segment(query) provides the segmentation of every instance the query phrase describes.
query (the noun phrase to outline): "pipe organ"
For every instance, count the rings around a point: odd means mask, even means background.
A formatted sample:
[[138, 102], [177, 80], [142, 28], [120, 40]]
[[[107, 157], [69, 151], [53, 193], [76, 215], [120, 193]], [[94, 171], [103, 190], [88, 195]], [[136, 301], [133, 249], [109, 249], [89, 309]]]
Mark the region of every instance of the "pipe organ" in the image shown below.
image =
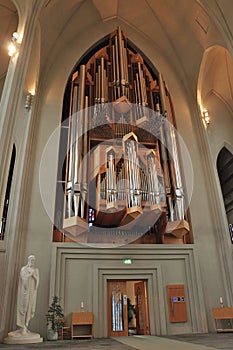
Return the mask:
[[185, 191], [182, 184], [181, 167], [175, 128], [175, 120], [170, 95], [161, 75], [151, 71], [140, 54], [130, 44], [122, 31], [118, 29], [108, 36], [108, 41], [99, 48], [73, 73], [70, 85], [70, 96], [68, 121], [65, 128], [65, 138], [67, 151], [62, 181], [64, 192], [63, 200], [58, 196], [55, 216], [63, 212], [61, 223], [56, 226], [55, 232], [62, 232], [64, 240], [96, 242], [114, 242], [117, 238], [122, 243], [186, 243], [190, 227], [185, 216]]

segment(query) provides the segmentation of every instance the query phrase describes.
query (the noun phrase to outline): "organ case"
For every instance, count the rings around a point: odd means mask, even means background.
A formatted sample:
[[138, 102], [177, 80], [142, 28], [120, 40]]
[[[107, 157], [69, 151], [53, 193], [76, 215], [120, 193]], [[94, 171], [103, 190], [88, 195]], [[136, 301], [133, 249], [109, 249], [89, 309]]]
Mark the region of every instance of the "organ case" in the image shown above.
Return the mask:
[[185, 243], [185, 238], [189, 231], [189, 226], [185, 214], [185, 198], [181, 175], [179, 154], [175, 129], [175, 119], [169, 93], [161, 74], [152, 72], [141, 55], [132, 48], [123, 32], [119, 28], [109, 36], [108, 42], [95, 52], [84, 64], [80, 64], [72, 75], [70, 91], [70, 103], [67, 127], [67, 153], [63, 178], [64, 188], [64, 202], [56, 205], [56, 213], [62, 213], [62, 220], [56, 226], [56, 231], [62, 231], [64, 240], [112, 242], [112, 238], [118, 236], [123, 244], [128, 242], [127, 234], [132, 236], [131, 241], [138, 243]]

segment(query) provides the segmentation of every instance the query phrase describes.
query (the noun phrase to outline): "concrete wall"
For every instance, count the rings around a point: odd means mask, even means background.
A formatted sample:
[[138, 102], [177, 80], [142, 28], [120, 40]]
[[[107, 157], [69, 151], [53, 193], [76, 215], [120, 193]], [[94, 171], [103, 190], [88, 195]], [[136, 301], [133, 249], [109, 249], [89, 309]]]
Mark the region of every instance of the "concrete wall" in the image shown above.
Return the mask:
[[[77, 244], [53, 244], [52, 250], [50, 296], [58, 295], [61, 299], [66, 317], [70, 321], [71, 312], [81, 312], [80, 305], [83, 300], [85, 311], [93, 311], [95, 320], [95, 337], [107, 337], [107, 280], [115, 279], [134, 280], [146, 279], [148, 283], [148, 298], [151, 334], [156, 335], [201, 332], [207, 332], [207, 326], [204, 309], [204, 301], [199, 269], [196, 259], [194, 246], [190, 245], [178, 247], [166, 245], [161, 246], [143, 245], [131, 245], [115, 248], [94, 248]], [[168, 317], [167, 284], [184, 284], [186, 293], [188, 320], [186, 323], [170, 323]], [[133, 265], [127, 266], [123, 264], [123, 259], [130, 256]]]
[[[16, 283], [20, 266], [25, 264], [28, 254], [34, 254], [40, 271], [40, 283], [38, 294], [36, 315], [29, 326], [31, 330], [46, 335], [46, 322], [45, 315], [52, 296], [55, 292], [62, 297], [67, 316], [84, 301], [87, 308], [94, 311], [96, 321], [95, 336], [106, 336], [106, 304], [102, 304], [106, 295], [106, 280], [117, 276], [121, 278], [129, 277], [140, 279], [147, 274], [152, 308], [150, 324], [152, 334], [166, 334], [207, 331], [205, 317], [207, 313], [208, 329], [213, 331], [212, 306], [218, 306], [220, 294], [231, 306], [231, 277], [228, 268], [232, 262], [223, 257], [222, 250], [225, 256], [229, 255], [229, 241], [222, 239], [221, 219], [222, 213], [216, 205], [217, 197], [210, 197], [216, 186], [216, 179], [209, 181], [215, 165], [208, 152], [205, 136], [201, 127], [192, 86], [178, 63], [170, 62], [170, 56], [162, 52], [143, 34], [119, 19], [115, 19], [104, 22], [95, 22], [95, 16], [82, 31], [76, 32], [77, 21], [73, 20], [63, 37], [55, 42], [48, 62], [44, 62], [38, 77], [39, 82], [31, 114], [26, 114], [23, 108], [24, 97], [22, 93], [18, 102], [18, 117], [14, 134], [22, 163], [14, 183], [15, 189], [13, 200], [19, 197], [23, 198], [17, 208], [12, 207], [11, 218], [20, 217], [11, 233], [12, 246], [16, 234], [19, 230], [20, 239], [15, 242], [19, 243], [19, 252], [10, 278]], [[75, 244], [58, 246], [52, 243], [53, 217], [55, 198], [57, 161], [59, 134], [54, 136], [46, 172], [41, 172], [41, 160], [47, 144], [61, 119], [63, 99], [66, 84], [73, 67], [83, 54], [98, 40], [114, 30], [119, 24], [126, 34], [148, 57], [158, 70], [162, 72], [165, 79], [168, 83], [173, 102], [179, 131], [190, 153], [194, 175], [194, 184], [190, 207], [190, 213], [195, 245], [178, 247], [168, 246], [144, 246], [120, 248], [115, 250], [89, 249]], [[166, 295], [166, 285], [170, 283], [185, 283], [189, 303], [188, 304], [188, 323], [184, 325], [173, 325], [168, 323]], [[135, 262], [130, 271], [122, 266], [122, 258], [130, 253]], [[216, 147], [216, 143], [229, 138], [228, 130], [224, 128], [218, 141], [215, 137], [211, 146]], [[25, 90], [30, 87], [29, 73], [35, 71], [31, 68], [22, 86]], [[186, 183], [189, 183], [191, 173], [189, 168], [185, 169]], [[13, 289], [12, 311], [17, 289]], [[23, 186], [17, 188], [17, 181], [22, 181]], [[199, 263], [201, 272], [199, 275], [196, 259]], [[14, 325], [13, 310], [10, 325]], [[24, 122], [30, 132], [25, 133]], [[43, 200], [40, 195], [45, 188]], [[33, 119], [32, 126], [29, 118]], [[37, 70], [40, 62], [38, 58]], [[4, 331], [8, 332], [7, 325]]]
[[[170, 91], [175, 108], [179, 131], [183, 137], [191, 156], [192, 164], [194, 171], [194, 185], [191, 203], [191, 217], [195, 244], [197, 248], [197, 254], [202, 267], [201, 280], [205, 288], [205, 301], [209, 319], [209, 326], [212, 330], [212, 321], [211, 308], [217, 305], [220, 294], [226, 299], [223, 266], [219, 263], [218, 240], [215, 236], [216, 230], [214, 226], [207, 188], [208, 178], [200, 151], [197, 126], [195, 124], [190, 106], [192, 106], [192, 97], [188, 96], [175, 72], [171, 70], [169, 63], [156, 49], [151, 47], [148, 42], [126, 25], [118, 20], [113, 20], [103, 24], [98, 24], [94, 27], [90, 27], [87, 32], [83, 32], [82, 41], [75, 37], [69, 42], [64, 42], [59, 52], [54, 59], [53, 64], [45, 69], [41, 75], [40, 89], [35, 100], [37, 114], [31, 153], [29, 175], [28, 179], [24, 221], [24, 244], [23, 255], [25, 260], [28, 254], [35, 254], [41, 273], [41, 284], [38, 296], [39, 314], [32, 322], [32, 327], [45, 333], [45, 322], [43, 325], [43, 318], [47, 310], [49, 298], [49, 284], [50, 257], [53, 222], [52, 224], [55, 198], [57, 160], [59, 137], [59, 132], [54, 136], [47, 169], [47, 175], [41, 180], [41, 159], [52, 134], [58, 125], [61, 118], [63, 97], [67, 80], [72, 68], [85, 51], [100, 38], [114, 30], [119, 24], [134, 43], [147, 53], [152, 63], [163, 72], [164, 78], [168, 78]], [[87, 293], [88, 307], [93, 307], [91, 300], [94, 293], [90, 287], [91, 262], [82, 262], [84, 269], [74, 269], [76, 262], [68, 263], [67, 270], [70, 275], [74, 271], [78, 274], [78, 278], [84, 282], [76, 286], [75, 280], [69, 279], [70, 286], [65, 289], [67, 312], [71, 312], [80, 302], [77, 297], [81, 298], [83, 292]], [[178, 332], [189, 332], [192, 328], [190, 323], [189, 326], [180, 330], [174, 327], [169, 329], [169, 333]], [[171, 262], [164, 263], [164, 269], [168, 270], [168, 277], [172, 278]], [[41, 194], [43, 185], [46, 189], [46, 204], [42, 201]], [[179, 278], [183, 277], [184, 269], [178, 262], [177, 270], [180, 269]], [[185, 172], [187, 182], [189, 182], [189, 168]], [[216, 277], [219, 282], [216, 289]], [[169, 278], [165, 281], [169, 284]]]

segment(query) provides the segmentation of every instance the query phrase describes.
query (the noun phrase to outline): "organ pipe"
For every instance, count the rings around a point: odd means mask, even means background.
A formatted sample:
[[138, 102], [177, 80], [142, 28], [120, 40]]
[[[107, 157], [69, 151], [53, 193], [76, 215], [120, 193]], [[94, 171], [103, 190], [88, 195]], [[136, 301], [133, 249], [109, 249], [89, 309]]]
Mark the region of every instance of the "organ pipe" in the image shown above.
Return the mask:
[[148, 181], [149, 193], [150, 203], [154, 205], [155, 204], [160, 204], [160, 192], [158, 176], [156, 166], [156, 158], [153, 152], [152, 152], [148, 155], [147, 160], [147, 167]]
[[70, 218], [72, 214], [73, 192], [73, 184], [74, 162], [74, 150], [75, 152], [74, 145], [75, 145], [76, 121], [77, 103], [78, 87], [73, 82], [72, 87], [72, 96], [70, 112], [69, 123], [68, 147], [68, 153], [67, 158], [68, 162], [67, 173], [66, 191], [67, 195], [66, 200], [66, 215]]
[[115, 203], [117, 199], [116, 182], [115, 164], [114, 153], [113, 151], [109, 151], [107, 155], [107, 196], [107, 200], [108, 204], [113, 204]]

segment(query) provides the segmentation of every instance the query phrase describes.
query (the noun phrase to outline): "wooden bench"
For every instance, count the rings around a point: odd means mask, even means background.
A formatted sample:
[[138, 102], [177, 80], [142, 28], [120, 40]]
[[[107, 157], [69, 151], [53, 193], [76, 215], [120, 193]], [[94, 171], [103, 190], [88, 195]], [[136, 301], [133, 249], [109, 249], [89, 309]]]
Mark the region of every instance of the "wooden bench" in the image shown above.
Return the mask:
[[229, 307], [225, 307], [221, 308], [212, 308], [215, 325], [215, 328], [217, 332], [233, 332], [233, 308]]
[[77, 338], [93, 338], [94, 336], [94, 330], [93, 326], [94, 324], [94, 320], [93, 313], [91, 312], [74, 312], [72, 313], [71, 326], [71, 335], [72, 339]]

